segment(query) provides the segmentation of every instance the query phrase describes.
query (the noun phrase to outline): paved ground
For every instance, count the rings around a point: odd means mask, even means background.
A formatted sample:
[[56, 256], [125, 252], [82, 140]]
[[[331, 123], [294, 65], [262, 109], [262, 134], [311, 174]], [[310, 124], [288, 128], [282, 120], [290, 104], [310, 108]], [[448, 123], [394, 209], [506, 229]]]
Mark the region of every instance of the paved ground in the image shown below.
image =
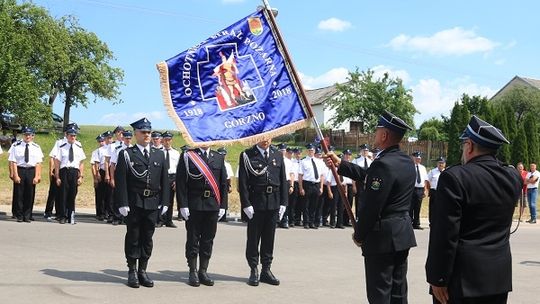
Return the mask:
[[[150, 261], [149, 272], [157, 285], [153, 288], [130, 289], [125, 285], [127, 272], [123, 255], [123, 240], [126, 226], [113, 226], [97, 222], [90, 216], [80, 216], [76, 225], [62, 225], [45, 221], [36, 215], [36, 223], [17, 223], [9, 218], [9, 206], [0, 206], [0, 246], [0, 303], [195, 303], [247, 303], [255, 301], [262, 303], [366, 303], [363, 274], [363, 260], [359, 250], [350, 239], [351, 229], [345, 230], [320, 229], [307, 231], [301, 228], [278, 230], [273, 271], [282, 283], [279, 287], [262, 284], [258, 287], [250, 287], [246, 283], [249, 270], [244, 257], [246, 230], [244, 225], [239, 223], [219, 223], [209, 274], [217, 281], [215, 286], [194, 288], [187, 285], [187, 268], [183, 253], [186, 233], [182, 222], [177, 229], [161, 228], [156, 231], [154, 242], [154, 253]], [[533, 303], [537, 301], [537, 277], [540, 272], [540, 225], [524, 224], [512, 238], [514, 291], [510, 296], [509, 303]], [[431, 303], [425, 282], [424, 267], [429, 229], [416, 232], [419, 246], [411, 251], [409, 261], [409, 303]], [[81, 211], [91, 213], [90, 209]]]

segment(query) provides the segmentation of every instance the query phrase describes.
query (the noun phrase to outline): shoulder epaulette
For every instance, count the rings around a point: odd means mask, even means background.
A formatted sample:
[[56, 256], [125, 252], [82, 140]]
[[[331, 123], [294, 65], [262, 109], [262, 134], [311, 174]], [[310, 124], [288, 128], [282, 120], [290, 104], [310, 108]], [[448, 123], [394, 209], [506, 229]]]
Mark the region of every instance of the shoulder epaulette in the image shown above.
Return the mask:
[[82, 144], [81, 146], [80, 142], [75, 142], [76, 143], [74, 144], [80, 148], [82, 148]]
[[20, 140], [18, 140], [11, 145], [13, 146], [17, 146], [21, 144], [23, 142]]
[[67, 141], [65, 144], [64, 142], [61, 146], [60, 144], [60, 147], [63, 147], [67, 145]]
[[115, 150], [121, 148], [122, 148], [121, 144], [120, 146], [115, 147]]
[[34, 142], [32, 142], [32, 145], [38, 148], [40, 148], [40, 146]]

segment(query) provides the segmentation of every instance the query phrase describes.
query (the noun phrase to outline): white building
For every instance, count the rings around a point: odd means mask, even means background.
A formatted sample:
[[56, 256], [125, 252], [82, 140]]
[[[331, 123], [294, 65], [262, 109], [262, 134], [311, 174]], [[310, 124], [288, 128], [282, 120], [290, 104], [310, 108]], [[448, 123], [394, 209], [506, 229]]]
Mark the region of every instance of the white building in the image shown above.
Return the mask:
[[335, 85], [326, 87], [312, 90], [306, 90], [308, 101], [311, 105], [316, 119], [319, 125], [337, 130], [337, 129], [341, 129], [347, 132], [351, 131], [350, 130], [350, 122], [348, 121], [344, 122], [340, 125], [335, 127], [331, 124], [330, 120], [334, 117], [335, 113], [335, 109], [325, 109], [324, 105], [328, 100], [332, 98], [337, 94], [337, 90]]

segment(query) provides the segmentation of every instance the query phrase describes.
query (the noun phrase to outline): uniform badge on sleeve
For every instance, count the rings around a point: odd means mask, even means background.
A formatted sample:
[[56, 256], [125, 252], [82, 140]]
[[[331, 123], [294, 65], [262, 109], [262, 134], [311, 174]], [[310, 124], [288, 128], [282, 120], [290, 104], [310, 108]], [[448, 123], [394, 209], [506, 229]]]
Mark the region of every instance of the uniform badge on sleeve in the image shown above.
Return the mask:
[[382, 179], [380, 178], [373, 178], [371, 181], [370, 188], [375, 191], [377, 191], [381, 189], [382, 183]]

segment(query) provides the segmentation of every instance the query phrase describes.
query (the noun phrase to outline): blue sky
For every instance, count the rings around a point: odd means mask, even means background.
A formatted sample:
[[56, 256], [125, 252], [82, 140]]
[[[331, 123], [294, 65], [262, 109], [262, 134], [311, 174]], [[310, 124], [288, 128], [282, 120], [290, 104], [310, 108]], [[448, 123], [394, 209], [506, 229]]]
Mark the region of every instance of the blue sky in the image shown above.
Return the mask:
[[[516, 75], [540, 79], [540, 67], [538, 38], [540, 1], [447, 1], [443, 3], [436, 1], [312, 1], [270, 0], [270, 5], [279, 9], [278, 23], [305, 88], [314, 89], [345, 81], [349, 70], [369, 68], [380, 74], [387, 72], [394, 76], [402, 78], [406, 87], [412, 90], [415, 105], [421, 113], [415, 116], [416, 127], [426, 119], [448, 113], [455, 101], [464, 93], [490, 97]], [[114, 106], [110, 101], [100, 100], [86, 108], [73, 108], [71, 119], [81, 124], [126, 125], [143, 116], [149, 117], [156, 129], [175, 129], [173, 122], [167, 115], [161, 99], [158, 73], [154, 65], [179, 53], [254, 11], [263, 2], [254, 0], [157, 0], [153, 1], [105, 0], [37, 0], [33, 2], [44, 7], [55, 17], [71, 14], [78, 17], [82, 26], [98, 35], [113, 51], [117, 59], [113, 64], [125, 70], [125, 78], [121, 96], [123, 103]], [[63, 104], [57, 102], [53, 110], [59, 114], [63, 113]]]

